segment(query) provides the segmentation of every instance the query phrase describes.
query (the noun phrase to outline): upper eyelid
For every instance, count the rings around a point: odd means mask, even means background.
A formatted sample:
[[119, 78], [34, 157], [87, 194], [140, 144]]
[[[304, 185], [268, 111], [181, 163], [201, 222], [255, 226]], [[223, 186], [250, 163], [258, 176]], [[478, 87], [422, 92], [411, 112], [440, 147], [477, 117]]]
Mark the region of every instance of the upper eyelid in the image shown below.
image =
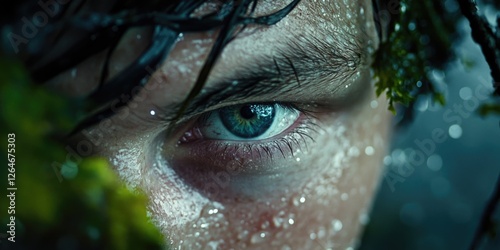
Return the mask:
[[[246, 66], [233, 73], [236, 77], [228, 77], [212, 88], [204, 88], [204, 92], [193, 100], [184, 112], [185, 116], [205, 110], [209, 107], [226, 99], [245, 99], [250, 95], [262, 95], [262, 92], [289, 92], [301, 88], [316, 82], [321, 82], [320, 78], [328, 78], [330, 82], [337, 78], [341, 83], [349, 78], [364, 61], [366, 55], [360, 47], [364, 39], [360, 38], [349, 44], [328, 44], [312, 36], [306, 36], [296, 41], [288, 41], [284, 48], [278, 48], [275, 56], [266, 55], [253, 59], [253, 66]], [[165, 114], [164, 121], [171, 123], [176, 116], [173, 111], [177, 111], [182, 104], [176, 103], [163, 108]], [[236, 90], [230, 91], [231, 84], [235, 81], [245, 84], [244, 88], [236, 87]], [[354, 62], [354, 67], [349, 65]]]
[[[225, 107], [250, 103], [281, 103], [293, 106], [302, 111], [306, 111], [313, 114], [315, 111], [303, 108], [305, 105], [315, 105], [320, 106], [320, 103], [316, 103], [311, 99], [296, 100], [292, 102], [292, 101], [283, 99], [283, 94], [281, 97], [273, 95], [273, 96], [266, 94], [270, 91], [257, 90], [254, 92], [263, 92], [261, 93], [243, 94], [236, 96], [232, 96], [224, 101], [214, 105], [196, 105], [196, 103], [176, 121], [176, 126], [204, 113], [213, 111]], [[165, 107], [155, 106], [156, 113], [163, 114], [171, 114], [173, 110], [179, 110], [180, 105], [176, 104]], [[173, 115], [168, 116], [160, 115], [158, 118], [164, 126], [169, 126], [172, 122]], [[291, 89], [285, 92], [293, 92], [293, 89]], [[273, 100], [271, 101], [263, 101], [265, 100]], [[268, 95], [264, 98], [261, 97]]]

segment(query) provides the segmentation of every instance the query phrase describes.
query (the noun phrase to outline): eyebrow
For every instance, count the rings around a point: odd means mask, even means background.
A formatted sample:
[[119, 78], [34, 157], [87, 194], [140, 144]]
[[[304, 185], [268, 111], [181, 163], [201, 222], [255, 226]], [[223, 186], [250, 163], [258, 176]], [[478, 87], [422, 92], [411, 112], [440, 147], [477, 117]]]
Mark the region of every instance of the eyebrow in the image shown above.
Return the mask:
[[[286, 43], [282, 48], [277, 48], [275, 55], [262, 55], [247, 65], [234, 70], [229, 76], [225, 76], [211, 87], [205, 87], [189, 104], [182, 114], [179, 121], [192, 117], [216, 105], [223, 103], [241, 101], [250, 97], [261, 96], [271, 93], [278, 96], [305, 88], [321, 79], [343, 82], [355, 73], [358, 68], [366, 63], [367, 52], [364, 48], [365, 41], [363, 37], [353, 37], [342, 42], [336, 41], [327, 42], [316, 38], [311, 35], [303, 35]], [[179, 102], [157, 107], [161, 113], [160, 119], [166, 123], [172, 123], [183, 103]]]

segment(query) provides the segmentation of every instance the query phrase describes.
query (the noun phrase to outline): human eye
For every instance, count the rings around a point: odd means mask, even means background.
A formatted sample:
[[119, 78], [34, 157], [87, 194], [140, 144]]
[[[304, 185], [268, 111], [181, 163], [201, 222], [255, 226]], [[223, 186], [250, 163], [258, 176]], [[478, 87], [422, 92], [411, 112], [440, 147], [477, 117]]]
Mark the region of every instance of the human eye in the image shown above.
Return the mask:
[[[229, 106], [205, 113], [199, 117], [192, 128], [185, 132], [179, 141], [179, 146], [192, 150], [193, 154], [201, 159], [227, 159], [236, 160], [240, 163], [240, 167], [245, 173], [259, 174], [278, 171], [274, 166], [276, 157], [281, 157], [281, 160], [287, 160], [293, 157], [294, 153], [307, 145], [316, 124], [315, 120], [310, 111], [301, 110], [292, 104], [276, 103], [251, 103], [247, 104]], [[218, 169], [223, 169], [227, 167], [227, 162], [217, 160], [218, 164], [214, 166]], [[244, 165], [252, 162], [253, 168]], [[260, 166], [255, 168], [256, 164]]]
[[[259, 141], [271, 139], [276, 139], [273, 137], [278, 137], [286, 130], [292, 127], [297, 122], [300, 115], [299, 111], [290, 104], [272, 103], [248, 103], [250, 104], [234, 105], [206, 113], [199, 118], [195, 129], [200, 132], [193, 135], [200, 135], [201, 138], [190, 138], [193, 140], [207, 138], [205, 139], [245, 142], [252, 141]], [[187, 137], [183, 137], [183, 142], [190, 142]], [[192, 132], [186, 132], [192, 135]]]
[[[206, 112], [193, 119], [177, 141], [173, 150], [165, 154], [170, 156], [171, 167], [177, 171], [180, 176], [202, 192], [206, 192], [204, 185], [208, 175], [220, 175], [221, 173], [230, 177], [226, 187], [226, 191], [238, 194], [248, 194], [258, 190], [263, 191], [258, 194], [262, 195], [267, 192], [259, 187], [263, 183], [279, 179], [286, 180], [289, 173], [299, 170], [296, 165], [300, 165], [300, 158], [296, 157], [300, 152], [305, 152], [312, 141], [319, 126], [316, 112], [308, 105], [297, 104], [282, 102], [256, 102], [231, 105]], [[275, 187], [275, 191], [280, 189], [280, 185], [275, 182], [267, 187]]]

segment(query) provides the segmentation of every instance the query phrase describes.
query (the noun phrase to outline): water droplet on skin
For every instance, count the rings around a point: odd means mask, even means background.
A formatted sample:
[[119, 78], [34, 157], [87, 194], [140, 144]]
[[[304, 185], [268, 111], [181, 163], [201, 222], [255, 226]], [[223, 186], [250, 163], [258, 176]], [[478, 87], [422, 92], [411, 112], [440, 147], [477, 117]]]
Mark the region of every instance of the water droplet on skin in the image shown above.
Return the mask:
[[297, 162], [300, 162], [300, 158], [298, 156], [296, 159]]
[[187, 73], [191, 72], [191, 69], [187, 66], [183, 64], [179, 65], [178, 64], [178, 68], [179, 72], [183, 73]]
[[299, 206], [301, 204], [305, 203], [306, 198], [302, 196], [295, 196], [297, 197], [293, 197], [292, 202], [294, 206]]
[[359, 217], [359, 221], [361, 225], [366, 225], [368, 224], [370, 219], [368, 215], [366, 213], [362, 213]]
[[359, 149], [355, 146], [353, 146], [349, 149], [348, 154], [348, 155], [356, 157], [357, 156], [359, 156]]
[[367, 146], [365, 149], [365, 154], [370, 156], [374, 154], [374, 148], [371, 146]]
[[219, 242], [217, 241], [211, 241], [207, 243], [205, 247], [205, 249], [210, 249], [215, 250], [220, 248], [218, 248]]
[[245, 231], [240, 232], [237, 237], [239, 240], [244, 240], [248, 237], [249, 233], [247, 230], [243, 230]]
[[326, 12], [324, 8], [321, 8], [321, 12], [324, 17], [326, 14]]
[[292, 225], [295, 223], [294, 220], [295, 219], [290, 218], [288, 221], [289, 224]]
[[317, 235], [318, 239], [324, 238], [326, 235], [326, 229], [324, 227], [320, 227], [318, 230], [318, 231]]
[[364, 9], [362, 6], [360, 9], [360, 14], [363, 15], [364, 15]]
[[349, 61], [348, 63], [348, 67], [353, 68], [354, 68], [356, 64], [355, 63], [354, 61]]
[[372, 100], [374, 101], [371, 101], [370, 105], [372, 109], [374, 109], [378, 107], [378, 103], [377, 100]]
[[154, 116], [156, 113], [154, 110], [151, 110], [150, 113], [150, 115]]
[[272, 220], [274, 227], [278, 228], [281, 227], [282, 223], [282, 218], [275, 216], [274, 216]]
[[344, 201], [346, 201], [349, 197], [350, 196], [346, 193], [344, 193], [341, 195], [341, 199]]
[[339, 220], [333, 220], [331, 224], [332, 224], [332, 227], [335, 232], [337, 232], [341, 230], [343, 226], [342, 222]]
[[262, 243], [266, 241], [268, 237], [268, 233], [267, 232], [261, 231], [262, 232], [258, 232], [253, 235], [252, 234], [251, 241], [250, 239], [251, 244], [257, 244]]
[[312, 240], [316, 239], [317, 235], [316, 237], [316, 233], [312, 232], [314, 233], [310, 233], [309, 238], [310, 236], [311, 241]]

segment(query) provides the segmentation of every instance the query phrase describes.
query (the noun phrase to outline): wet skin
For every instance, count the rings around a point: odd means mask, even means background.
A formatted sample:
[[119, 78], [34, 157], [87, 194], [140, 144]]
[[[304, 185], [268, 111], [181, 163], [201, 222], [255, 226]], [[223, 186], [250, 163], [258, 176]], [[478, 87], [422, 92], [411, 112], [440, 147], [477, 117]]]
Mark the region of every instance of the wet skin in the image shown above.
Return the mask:
[[[136, 99], [110, 119], [94, 127], [85, 129], [74, 141], [89, 139], [95, 143], [94, 152], [109, 159], [117, 172], [130, 187], [144, 189], [150, 198], [149, 210], [151, 217], [173, 248], [202, 249], [260, 249], [271, 246], [275, 249], [345, 249], [355, 244], [363, 224], [367, 222], [370, 203], [379, 181], [381, 162], [387, 146], [390, 115], [385, 98], [375, 98], [370, 72], [371, 54], [379, 46], [374, 26], [371, 1], [349, 1], [347, 5], [340, 1], [303, 1], [290, 14], [277, 24], [269, 27], [250, 26], [226, 47], [210, 75], [203, 93], [208, 93], [222, 84], [235, 82], [233, 88], [239, 91], [208, 105], [198, 101], [190, 114], [184, 115], [168, 134], [166, 128], [172, 125], [162, 117], [175, 112], [174, 105], [183, 101], [193, 86], [218, 31], [183, 35], [162, 66], [156, 70]], [[219, 136], [229, 131], [213, 120], [199, 118], [216, 117], [221, 108], [244, 104], [275, 104], [292, 107], [287, 109], [274, 108], [286, 115], [275, 118], [285, 124], [276, 133], [260, 139], [237, 139]], [[53, 86], [69, 95], [85, 95], [96, 86], [103, 55], [98, 55], [52, 81]], [[111, 75], [115, 74], [140, 53], [149, 32], [145, 30], [133, 30], [122, 43], [111, 59]], [[260, 4], [256, 15], [281, 9], [284, 3]], [[261, 83], [248, 84], [248, 76], [263, 78]]]

